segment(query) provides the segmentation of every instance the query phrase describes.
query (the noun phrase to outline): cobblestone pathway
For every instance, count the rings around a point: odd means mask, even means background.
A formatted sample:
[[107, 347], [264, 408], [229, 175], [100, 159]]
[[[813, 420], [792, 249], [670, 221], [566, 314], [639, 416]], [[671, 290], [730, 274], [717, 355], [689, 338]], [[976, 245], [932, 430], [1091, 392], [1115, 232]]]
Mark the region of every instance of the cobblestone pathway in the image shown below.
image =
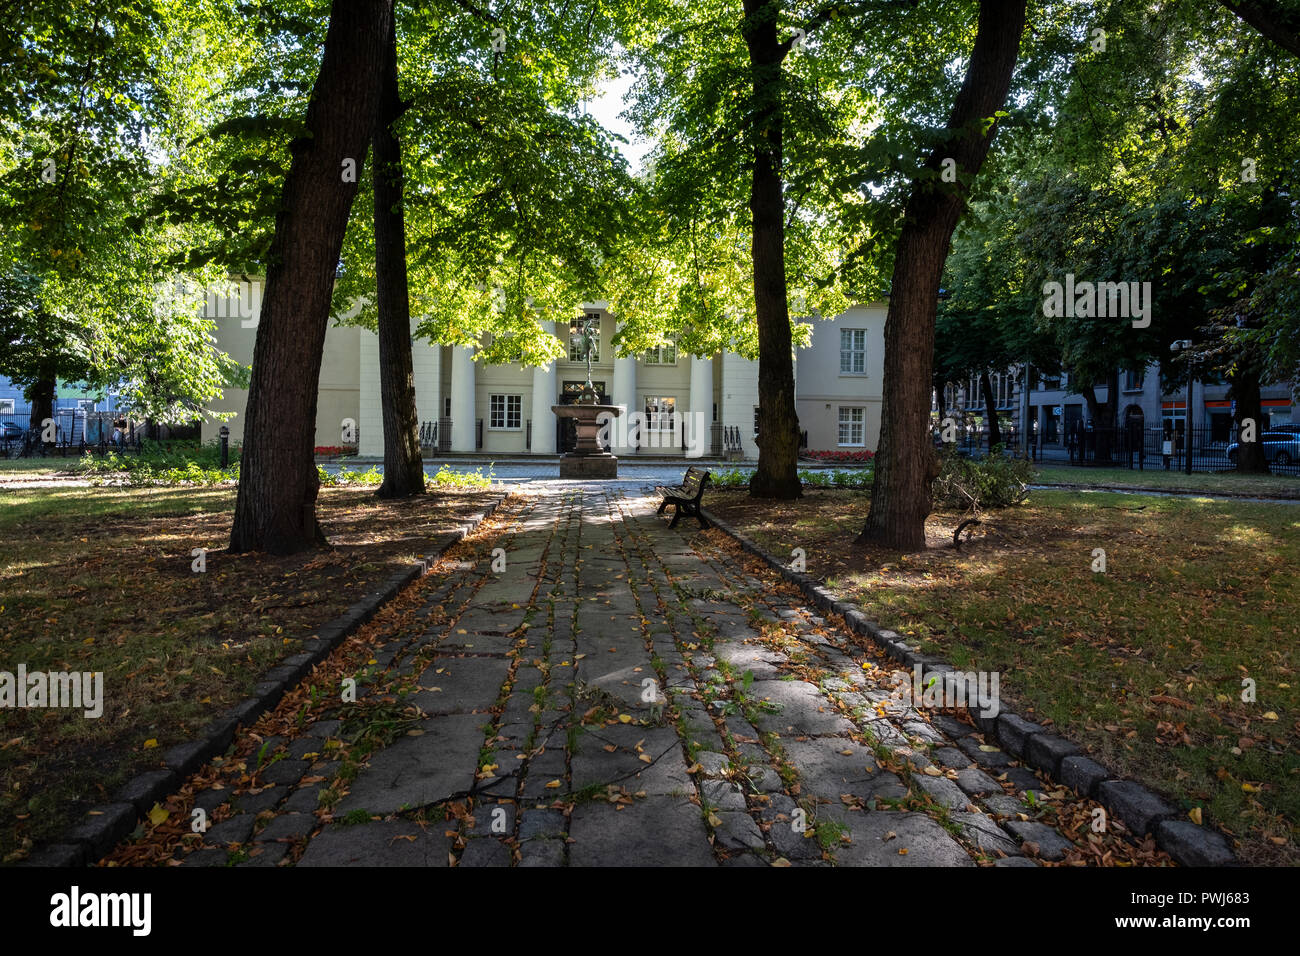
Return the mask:
[[[1036, 865], [1028, 856], [1057, 860], [1074, 844], [1025, 811], [1044, 796], [1045, 783], [951, 716], [919, 713], [910, 707], [910, 676], [807, 610], [791, 588], [684, 523], [671, 532], [651, 500], [630, 492], [565, 488], [526, 499], [507, 518], [507, 531], [479, 545], [476, 559], [424, 580], [418, 606], [373, 655], [373, 670], [384, 678], [362, 687], [358, 708], [396, 728], [362, 760], [330, 759], [349, 729], [336, 718], [306, 725], [300, 735], [266, 741], [256, 792], [204, 791], [195, 801], [218, 821], [181, 860], [185, 865], [416, 866], [690, 865]], [[410, 692], [383, 709], [402, 680]]]

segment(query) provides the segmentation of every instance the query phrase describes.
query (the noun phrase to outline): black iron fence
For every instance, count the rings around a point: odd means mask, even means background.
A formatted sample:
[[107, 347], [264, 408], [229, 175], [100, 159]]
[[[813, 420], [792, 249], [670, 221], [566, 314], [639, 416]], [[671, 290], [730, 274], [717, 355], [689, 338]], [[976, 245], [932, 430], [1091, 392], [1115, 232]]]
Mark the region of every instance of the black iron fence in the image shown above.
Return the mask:
[[7, 406], [0, 416], [0, 457], [78, 457], [85, 453], [102, 454], [112, 451], [138, 454], [145, 438], [191, 437], [186, 433], [193, 431], [197, 437], [197, 428], [169, 429], [165, 426], [150, 426], [145, 423], [130, 421], [117, 412], [98, 411], [67, 407], [53, 409], [50, 416], [34, 427], [30, 425], [31, 407], [16, 407], [11, 412]]
[[[1237, 429], [1218, 426], [1194, 426], [1190, 428], [1142, 428], [1131, 426], [1114, 428], [1083, 428], [1065, 436], [1067, 462], [1074, 465], [1200, 472], [1218, 472], [1235, 470], [1244, 448]], [[1300, 474], [1300, 431], [1257, 431], [1248, 436], [1258, 444], [1264, 464], [1275, 473]]]
[[[958, 453], [968, 457], [981, 457], [991, 449], [990, 438], [987, 428], [962, 428], [958, 430], [955, 446]], [[1008, 454], [1018, 454], [1020, 447], [1020, 433], [1015, 426], [1001, 428], [996, 441]], [[1044, 450], [1036, 435], [1031, 434], [1027, 452], [1031, 458], [1038, 461]], [[934, 429], [934, 440], [937, 448], [943, 448], [943, 429]]]
[[[1043, 443], [1039, 435], [1031, 433], [1027, 448], [1029, 457], [1035, 460], [1084, 467], [1100, 467], [1211, 473], [1235, 470], [1242, 446], [1236, 429], [1219, 426], [1193, 426], [1189, 431], [1176, 422], [1177, 427], [1144, 428], [1137, 425], [1108, 428], [1081, 427], [1067, 433], [1057, 442]], [[1264, 462], [1272, 473], [1300, 475], [1300, 426], [1287, 426], [1270, 431], [1256, 431], [1253, 437], [1260, 447]], [[984, 456], [990, 448], [987, 430], [962, 431], [956, 443], [958, 453], [972, 457]], [[1000, 441], [1009, 454], [1020, 454], [1019, 433], [1014, 427], [1001, 430]], [[936, 446], [942, 446], [936, 432]]]

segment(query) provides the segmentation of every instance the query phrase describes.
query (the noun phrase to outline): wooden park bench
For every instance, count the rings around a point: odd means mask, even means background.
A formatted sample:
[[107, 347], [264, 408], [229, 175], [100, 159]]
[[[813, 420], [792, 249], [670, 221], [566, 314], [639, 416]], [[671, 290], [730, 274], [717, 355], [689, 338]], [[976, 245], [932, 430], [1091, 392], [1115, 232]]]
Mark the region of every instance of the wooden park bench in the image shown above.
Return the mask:
[[669, 527], [675, 527], [683, 513], [695, 517], [703, 530], [708, 528], [709, 524], [700, 511], [702, 497], [710, 476], [709, 470], [692, 466], [688, 468], [682, 484], [678, 486], [661, 486], [656, 489], [664, 497], [656, 513], [662, 514], [670, 504], [675, 506], [675, 512]]

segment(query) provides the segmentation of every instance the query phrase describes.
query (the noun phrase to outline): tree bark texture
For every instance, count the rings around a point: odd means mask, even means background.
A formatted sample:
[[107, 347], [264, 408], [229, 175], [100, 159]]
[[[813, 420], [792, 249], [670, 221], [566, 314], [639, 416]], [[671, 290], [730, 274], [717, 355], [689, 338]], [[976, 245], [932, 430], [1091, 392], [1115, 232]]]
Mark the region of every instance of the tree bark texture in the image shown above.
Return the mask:
[[750, 483], [750, 496], [777, 499], [800, 498], [802, 490], [797, 471], [799, 432], [794, 396], [793, 356], [784, 259], [784, 204], [782, 175], [783, 125], [781, 65], [787, 49], [778, 39], [776, 21], [777, 3], [772, 0], [744, 0], [745, 21], [742, 27], [749, 52], [752, 89], [755, 102], [754, 129], [750, 130], [755, 144], [750, 197], [754, 294], [759, 347], [759, 401], [758, 464]]
[[[947, 124], [948, 139], [934, 150], [913, 182], [896, 251], [885, 331], [885, 352], [881, 430], [869, 513], [859, 541], [901, 550], [925, 549], [925, 520], [931, 509], [930, 486], [939, 469], [928, 426], [939, 283], [953, 232], [966, 205], [970, 182], [982, 166], [997, 126], [983, 127], [1006, 102], [1025, 19], [1026, 0], [980, 0], [977, 34], [966, 74]], [[941, 180], [945, 159], [954, 159], [959, 180], [951, 185]]]
[[382, 498], [400, 498], [423, 494], [425, 489], [414, 381], [404, 218], [403, 173], [401, 147], [394, 126], [404, 110], [398, 86], [395, 22], [390, 27], [381, 82], [378, 119], [374, 136], [373, 183], [381, 405], [384, 436], [384, 479], [376, 494]]
[[381, 68], [392, 15], [392, 0], [333, 0], [323, 57], [306, 115], [307, 135], [295, 141], [271, 249], [255, 347], [245, 424], [240, 477], [231, 540], [232, 552], [264, 551], [283, 555], [327, 544], [316, 519], [315, 506], [319, 483], [313, 457], [320, 369], [332, 293], [348, 218], [375, 121]]

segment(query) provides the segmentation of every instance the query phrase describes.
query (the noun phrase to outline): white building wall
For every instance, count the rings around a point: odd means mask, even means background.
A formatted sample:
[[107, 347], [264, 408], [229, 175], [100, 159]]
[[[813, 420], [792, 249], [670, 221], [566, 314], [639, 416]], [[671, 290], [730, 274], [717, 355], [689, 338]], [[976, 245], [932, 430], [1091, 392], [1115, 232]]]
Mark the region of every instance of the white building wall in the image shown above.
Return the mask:
[[[876, 450], [879, 441], [883, 388], [884, 324], [888, 308], [883, 302], [853, 307], [833, 319], [811, 320], [812, 336], [810, 347], [797, 350], [796, 408], [801, 429], [808, 431], [808, 449], [813, 450]], [[841, 330], [865, 331], [866, 351], [863, 373], [841, 372]], [[839, 440], [840, 408], [862, 410], [864, 422], [862, 445], [841, 444]]]
[[384, 451], [380, 382], [379, 347], [377, 334], [368, 330], [360, 330], [358, 352], [359, 366], [359, 454], [363, 456], [383, 457]]
[[[471, 362], [469, 350], [415, 342], [413, 350], [418, 418], [421, 424], [443, 418], [443, 397], [453, 400], [454, 450], [475, 451], [475, 422], [484, 420], [483, 454], [553, 454], [555, 421], [549, 406], [558, 402], [563, 382], [585, 378], [585, 364], [562, 359], [543, 371], [514, 365], [493, 367]], [[838, 449], [838, 408], [844, 404], [865, 409], [865, 448], [874, 449], [878, 443], [883, 366], [885, 303], [854, 307], [832, 320], [812, 320], [813, 344], [796, 355], [796, 409], [812, 449]], [[602, 313], [600, 362], [594, 363], [593, 379], [604, 384], [611, 400], [627, 402], [629, 411], [644, 412], [647, 397], [673, 397], [680, 412], [702, 411], [711, 427], [716, 403], [720, 425], [738, 427], [747, 459], [757, 459], [758, 450], [754, 437], [754, 410], [758, 403], [758, 363], [726, 351], [700, 362], [683, 353], [673, 365], [646, 365], [640, 357], [625, 360], [616, 376], [612, 340], [614, 320]], [[377, 335], [349, 326], [328, 329], [322, 369], [316, 444], [341, 445], [341, 420], [351, 416], [358, 422], [360, 454], [382, 458], [383, 446]], [[251, 362], [256, 329], [243, 327], [239, 316], [217, 319], [218, 345], [238, 360]], [[865, 328], [867, 335], [866, 372], [857, 376], [840, 373], [840, 329]], [[495, 393], [520, 395], [522, 423], [518, 429], [490, 428], [490, 396]], [[240, 413], [230, 424], [233, 439], [240, 440], [246, 392], [232, 389], [220, 405]], [[652, 448], [642, 441], [643, 453], [678, 454], [680, 446]], [[556, 323], [555, 332], [567, 349], [568, 323]], [[533, 448], [527, 448], [527, 422], [533, 421]], [[217, 424], [204, 427], [204, 438], [215, 437]]]
[[[414, 340], [412, 346], [413, 367], [417, 413], [417, 421], [421, 427], [427, 422], [437, 423], [441, 412], [439, 398], [441, 391], [441, 355], [442, 347], [436, 343], [432, 344], [425, 340]], [[412, 330], [417, 326], [418, 321], [412, 318]]]
[[723, 426], [735, 426], [739, 428], [746, 458], [758, 459], [758, 448], [754, 438], [754, 410], [758, 405], [758, 361], [746, 359], [734, 352], [723, 352], [722, 359], [720, 418]]
[[[325, 337], [318, 387], [317, 417], [314, 441], [315, 446], [336, 446], [341, 444], [341, 425], [344, 418], [359, 420], [359, 329], [355, 327], [334, 327], [331, 321]], [[204, 306], [204, 314], [214, 321], [216, 346], [241, 364], [252, 365], [262, 296], [262, 281], [254, 279], [233, 295], [209, 297]], [[211, 410], [236, 412], [227, 423], [232, 444], [242, 443], [248, 393], [246, 389], [226, 388], [221, 400], [212, 403]], [[202, 423], [201, 436], [204, 441], [217, 438], [222, 423], [208, 419]], [[251, 315], [240, 314], [242, 306], [250, 306]]]

